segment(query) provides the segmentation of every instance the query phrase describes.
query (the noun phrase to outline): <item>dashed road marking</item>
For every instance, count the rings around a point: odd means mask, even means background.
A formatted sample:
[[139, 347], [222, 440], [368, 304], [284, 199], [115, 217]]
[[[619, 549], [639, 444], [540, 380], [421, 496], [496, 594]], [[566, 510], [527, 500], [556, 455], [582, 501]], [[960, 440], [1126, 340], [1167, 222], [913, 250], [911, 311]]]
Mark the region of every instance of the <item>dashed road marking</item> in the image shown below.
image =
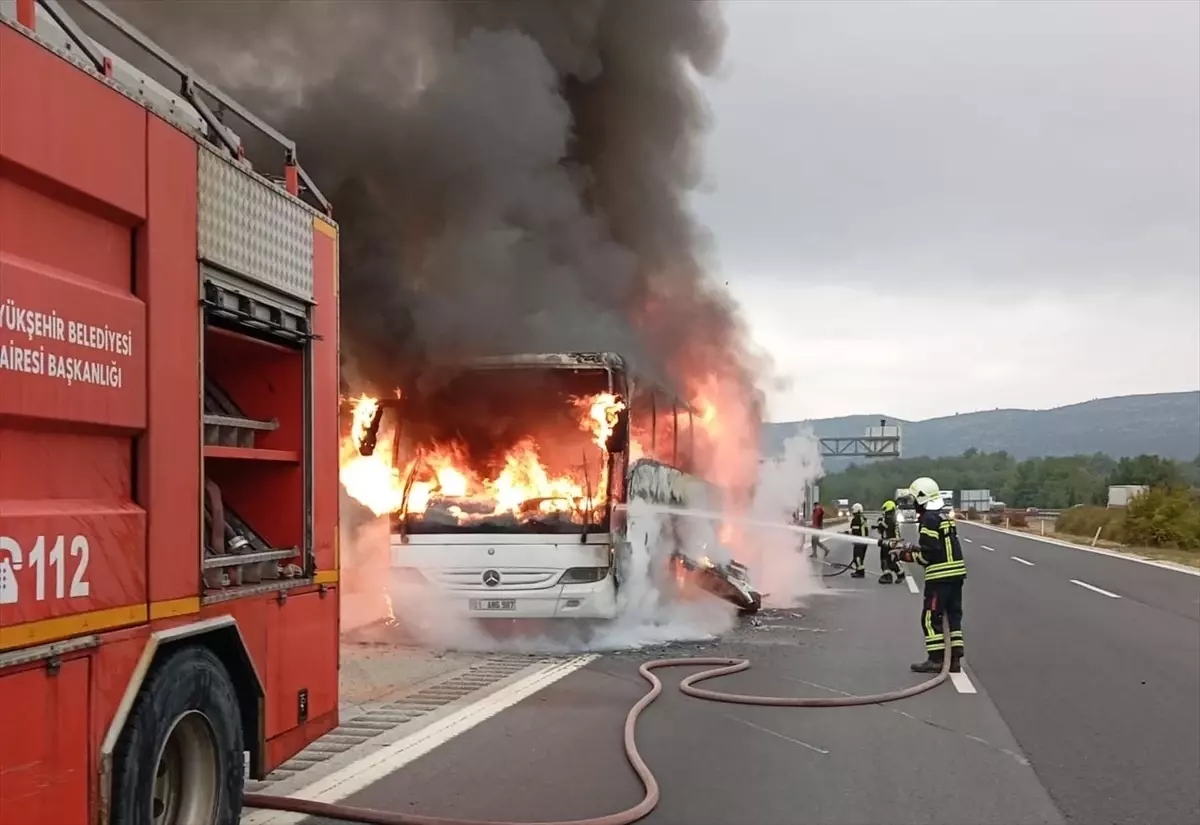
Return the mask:
[[982, 549], [983, 549], [990, 552], [995, 552], [994, 548], [991, 547], [986, 545], [981, 545]]
[[1075, 584], [1084, 588], [1114, 599], [1121, 599], [1120, 595], [1111, 592], [1097, 587], [1082, 581], [1071, 579], [1071, 583]]
[[1131, 552], [1122, 552], [1086, 546], [1053, 538], [1011, 530], [979, 523], [971, 523], [971, 527], [996, 532], [1005, 533], [1022, 539], [1055, 545], [1083, 552], [1106, 556], [1116, 559], [1151, 566], [1195, 576], [1200, 576], [1200, 568], [1164, 561], [1142, 557]]
[[1022, 558], [1015, 556], [1010, 556], [1011, 559], [1025, 565], [1030, 566], [1035, 566], [1035, 564]]
[[976, 694], [977, 691], [965, 670], [955, 673], [950, 673], [950, 680], [957, 691], [961, 694]]
[[756, 724], [736, 716], [729, 714], [723, 714], [727, 718], [745, 725], [751, 728], [803, 747], [823, 755], [829, 755], [830, 751], [818, 747], [762, 726]]
[[973, 540], [964, 536], [965, 537], [962, 537], [965, 542], [969, 543], [973, 543]]
[[907, 585], [910, 593], [914, 594], [918, 594], [918, 588], [913, 576], [908, 574], [905, 579]]

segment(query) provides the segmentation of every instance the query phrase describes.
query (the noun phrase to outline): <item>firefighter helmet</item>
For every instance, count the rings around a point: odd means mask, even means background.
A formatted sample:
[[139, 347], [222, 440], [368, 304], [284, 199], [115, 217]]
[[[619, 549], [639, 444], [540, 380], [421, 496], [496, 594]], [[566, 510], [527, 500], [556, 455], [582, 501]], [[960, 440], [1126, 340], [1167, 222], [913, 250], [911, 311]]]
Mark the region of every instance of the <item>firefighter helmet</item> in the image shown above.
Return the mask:
[[892, 500], [889, 499], [883, 503], [882, 508], [883, 511], [886, 512], [896, 509], [896, 503]]
[[852, 507], [852, 513], [859, 514], [863, 512], [863, 506], [859, 503], [855, 503]]
[[911, 485], [909, 491], [913, 497], [916, 505], [924, 509], [941, 509], [942, 501], [940, 490], [937, 484], [932, 478], [922, 477], [915, 480]]

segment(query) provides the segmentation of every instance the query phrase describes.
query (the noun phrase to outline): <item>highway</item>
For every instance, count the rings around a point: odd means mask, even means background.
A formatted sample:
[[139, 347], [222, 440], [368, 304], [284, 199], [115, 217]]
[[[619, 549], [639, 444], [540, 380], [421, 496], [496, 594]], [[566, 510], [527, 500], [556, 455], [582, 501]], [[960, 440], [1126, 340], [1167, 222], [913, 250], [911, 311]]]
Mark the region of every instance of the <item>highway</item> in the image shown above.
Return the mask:
[[[966, 675], [927, 694], [884, 706], [841, 709], [787, 709], [714, 704], [680, 696], [673, 688], [682, 674], [664, 672], [665, 694], [646, 714], [637, 740], [663, 788], [660, 807], [643, 821], [655, 825], [799, 825], [803, 823], [919, 823], [923, 825], [1050, 823], [1177, 825], [1200, 820], [1200, 577], [962, 524], [961, 531], [970, 570], [965, 597]], [[537, 692], [450, 737], [438, 734], [418, 744], [419, 758], [397, 754], [394, 773], [376, 756], [374, 780], [327, 784], [322, 799], [403, 812], [524, 821], [594, 816], [629, 807], [641, 797], [641, 788], [621, 757], [621, 725], [627, 709], [646, 689], [635, 668], [648, 657], [706, 655], [748, 657], [754, 669], [723, 680], [719, 687], [740, 692], [817, 696], [867, 693], [915, 683], [906, 665], [923, 657], [918, 621], [920, 597], [903, 585], [884, 586], [842, 575], [798, 610], [764, 611], [761, 624], [746, 621], [721, 641], [599, 656]], [[844, 545], [831, 558], [849, 557]]]
[[1168, 825], [1200, 821], [1200, 577], [960, 523], [970, 570], [966, 606], [969, 666], [987, 691], [1058, 807], [1072, 822]]

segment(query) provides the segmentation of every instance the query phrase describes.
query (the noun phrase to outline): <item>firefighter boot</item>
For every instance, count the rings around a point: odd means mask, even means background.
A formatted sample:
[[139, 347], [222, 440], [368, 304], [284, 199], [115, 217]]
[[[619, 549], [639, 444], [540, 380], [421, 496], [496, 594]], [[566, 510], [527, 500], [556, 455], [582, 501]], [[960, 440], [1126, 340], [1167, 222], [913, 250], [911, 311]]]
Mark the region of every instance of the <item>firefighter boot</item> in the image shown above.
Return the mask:
[[931, 656], [925, 662], [910, 664], [910, 670], [917, 673], [938, 673], [942, 670], [943, 660], [941, 657], [935, 659]]
[[856, 569], [851, 572], [850, 577], [853, 578], [865, 578], [866, 572], [862, 569]]
[[905, 571], [901, 570], [896, 572], [895, 577], [895, 583], [901, 583], [905, 581], [906, 576]]
[[882, 584], [889, 584], [893, 583], [893, 573], [889, 570], [883, 572], [881, 576], [879, 577], [878, 582]]
[[950, 671], [952, 673], [957, 673], [961, 672], [961, 663], [963, 656], [963, 652], [962, 648], [952, 648]]

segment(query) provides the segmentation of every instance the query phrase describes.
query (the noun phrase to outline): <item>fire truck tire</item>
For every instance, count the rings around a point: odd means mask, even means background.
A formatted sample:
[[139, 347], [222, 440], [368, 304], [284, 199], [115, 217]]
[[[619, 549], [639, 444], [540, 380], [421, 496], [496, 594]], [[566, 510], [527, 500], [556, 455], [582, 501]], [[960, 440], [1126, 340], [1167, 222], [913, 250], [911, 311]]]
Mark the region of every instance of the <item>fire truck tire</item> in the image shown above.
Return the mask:
[[173, 651], [155, 667], [143, 685], [114, 751], [111, 825], [236, 825], [243, 805], [243, 734], [238, 702], [228, 671], [213, 652], [201, 646], [188, 646]]

